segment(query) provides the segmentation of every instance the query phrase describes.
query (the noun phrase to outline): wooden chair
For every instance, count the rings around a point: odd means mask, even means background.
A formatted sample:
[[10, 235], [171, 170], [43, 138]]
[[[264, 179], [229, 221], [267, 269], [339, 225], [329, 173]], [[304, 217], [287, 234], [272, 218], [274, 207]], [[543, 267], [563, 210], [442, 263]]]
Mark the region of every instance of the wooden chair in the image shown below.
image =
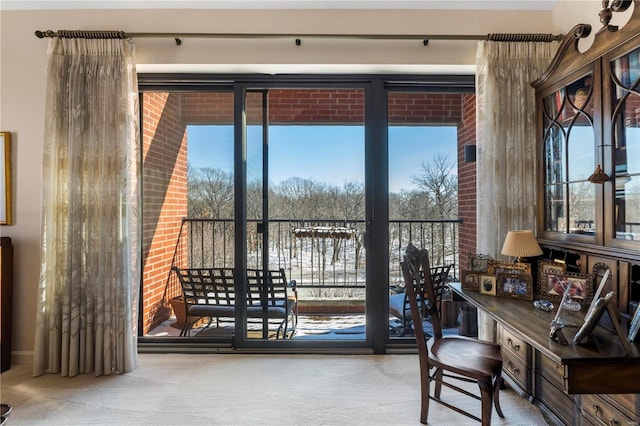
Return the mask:
[[[476, 420], [487, 426], [491, 424], [492, 404], [499, 416], [504, 417], [499, 404], [499, 390], [501, 382], [502, 362], [500, 345], [464, 336], [443, 336], [439, 314], [439, 305], [442, 295], [442, 287], [434, 288], [430, 274], [420, 272], [430, 270], [427, 250], [423, 249], [415, 252], [405, 254], [404, 260], [401, 264], [412, 315], [420, 362], [421, 388], [421, 409], [420, 420], [423, 425], [427, 423], [430, 398], [435, 401], [466, 416]], [[474, 415], [441, 399], [441, 391], [443, 385], [481, 401], [481, 419]], [[461, 388], [453, 383], [454, 380], [477, 383], [480, 390], [480, 396]], [[426, 341], [423, 325], [425, 314], [430, 317], [434, 335]], [[431, 382], [435, 382], [433, 396], [430, 391]]]
[[[413, 334], [411, 314], [409, 299], [406, 291], [394, 294], [389, 296], [389, 312], [400, 320], [402, 321], [402, 330], [398, 336], [409, 336]], [[435, 288], [443, 287], [446, 286], [449, 273], [452, 265], [448, 265], [444, 266], [439, 266], [431, 267], [430, 270], [431, 280]], [[438, 307], [438, 310], [441, 311], [441, 302]]]

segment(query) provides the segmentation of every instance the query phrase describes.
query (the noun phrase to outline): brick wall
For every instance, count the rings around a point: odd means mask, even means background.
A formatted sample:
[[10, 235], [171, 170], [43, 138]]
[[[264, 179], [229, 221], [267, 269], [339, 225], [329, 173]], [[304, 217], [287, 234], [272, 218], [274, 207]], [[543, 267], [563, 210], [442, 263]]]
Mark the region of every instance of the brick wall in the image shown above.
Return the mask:
[[476, 116], [475, 95], [464, 95], [462, 98], [462, 122], [458, 129], [458, 202], [459, 216], [463, 221], [460, 227], [459, 242], [460, 257], [459, 259], [461, 268], [466, 267], [469, 254], [476, 254], [476, 162], [471, 162], [465, 163], [464, 158], [464, 145], [476, 145]]
[[[297, 90], [271, 89], [269, 93], [269, 122], [273, 124], [310, 123], [318, 124], [357, 123], [364, 123], [364, 91], [355, 89], [309, 89]], [[431, 124], [451, 124], [460, 123], [462, 116], [462, 94], [410, 93], [392, 93], [389, 97], [388, 107], [389, 111], [389, 123], [393, 125], [433, 123]], [[191, 124], [233, 124], [233, 93], [181, 93], [182, 121]], [[262, 121], [262, 96], [256, 93], [248, 95], [247, 110], [247, 123], [259, 125]]]
[[412, 93], [389, 93], [388, 108], [389, 125], [423, 124], [426, 123], [435, 124], [456, 124], [461, 122], [462, 116], [462, 94]]
[[187, 180], [186, 131], [185, 124], [181, 119], [179, 94], [155, 93], [144, 93], [143, 98], [143, 128], [142, 133], [143, 171], [143, 285], [141, 301], [143, 305], [142, 314], [142, 328], [143, 334], [170, 316], [169, 308], [162, 304], [162, 300], [181, 223], [181, 219], [187, 215]]

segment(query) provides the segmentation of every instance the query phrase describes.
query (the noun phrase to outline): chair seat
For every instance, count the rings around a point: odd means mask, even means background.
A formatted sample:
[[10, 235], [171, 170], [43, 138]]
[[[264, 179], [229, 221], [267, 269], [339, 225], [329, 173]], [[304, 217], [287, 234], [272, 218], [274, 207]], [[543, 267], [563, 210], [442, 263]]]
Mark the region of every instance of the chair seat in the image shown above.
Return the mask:
[[442, 367], [454, 372], [478, 379], [495, 375], [502, 367], [502, 359], [499, 345], [492, 343], [462, 336], [447, 336], [437, 340], [432, 337], [427, 343], [429, 354], [430, 363], [438, 367]]

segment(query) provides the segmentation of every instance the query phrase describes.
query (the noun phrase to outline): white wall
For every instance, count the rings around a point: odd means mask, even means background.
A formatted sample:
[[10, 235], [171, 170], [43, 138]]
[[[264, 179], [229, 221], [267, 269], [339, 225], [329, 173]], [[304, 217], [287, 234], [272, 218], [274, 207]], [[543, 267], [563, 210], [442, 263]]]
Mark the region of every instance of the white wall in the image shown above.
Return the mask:
[[[13, 352], [15, 361], [29, 363], [33, 348], [40, 257], [41, 167], [44, 114], [45, 80], [48, 40], [35, 38], [34, 30], [83, 29], [115, 29], [130, 32], [203, 32], [350, 33], [481, 34], [501, 32], [565, 32], [577, 22], [572, 16], [598, 16], [600, 1], [565, 1], [557, 6], [558, 12], [530, 12], [395, 10], [284, 11], [226, 10], [126, 10], [0, 11], [0, 130], [12, 132], [14, 187], [14, 225], [0, 228], [1, 235], [12, 237], [15, 248]], [[476, 42], [433, 42], [426, 48], [419, 42], [303, 40], [302, 47], [296, 47], [293, 40], [232, 40], [186, 39], [181, 47], [176, 46], [172, 39], [136, 39], [137, 60], [142, 70], [156, 64], [170, 64], [170, 68], [176, 69], [185, 64], [196, 64], [209, 70], [229, 69], [228, 64], [288, 64], [287, 72], [300, 71], [294, 64], [351, 64], [357, 72], [363, 70], [355, 65], [374, 64], [373, 70], [386, 70], [397, 65], [422, 65], [437, 64], [474, 66]], [[269, 70], [263, 66], [254, 67], [255, 71]]]

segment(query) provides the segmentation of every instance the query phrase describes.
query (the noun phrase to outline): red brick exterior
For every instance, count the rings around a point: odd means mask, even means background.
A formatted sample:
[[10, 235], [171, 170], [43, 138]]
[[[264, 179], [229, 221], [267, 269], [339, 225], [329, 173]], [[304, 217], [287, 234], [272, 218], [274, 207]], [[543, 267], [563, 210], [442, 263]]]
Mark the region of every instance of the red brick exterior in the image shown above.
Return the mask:
[[476, 145], [476, 110], [475, 95], [464, 95], [462, 98], [463, 103], [462, 108], [462, 121], [458, 129], [458, 215], [464, 221], [459, 228], [459, 249], [460, 253], [459, 264], [461, 268], [465, 268], [469, 254], [476, 254], [476, 162], [464, 162], [464, 145]]
[[184, 122], [181, 118], [180, 95], [173, 93], [145, 93], [142, 100], [143, 122], [142, 140], [143, 164], [143, 282], [141, 298], [142, 308], [142, 328], [143, 334], [169, 317], [169, 309], [161, 304], [169, 273], [175, 247], [181, 224], [181, 219], [187, 215], [187, 175], [186, 128]]
[[[143, 93], [143, 166], [144, 244], [143, 249], [142, 330], [143, 334], [169, 317], [170, 311], [163, 298], [169, 275], [172, 258], [182, 219], [187, 215], [187, 143], [186, 124], [233, 124], [233, 92], [219, 93]], [[475, 95], [394, 92], [388, 98], [389, 125], [424, 124], [447, 124], [458, 125], [459, 213], [464, 222], [460, 229], [460, 260], [465, 264], [468, 253], [475, 251], [475, 163], [464, 163], [463, 148], [465, 144], [475, 144]], [[304, 89], [298, 90], [274, 89], [269, 91], [269, 122], [274, 124], [291, 123], [364, 123], [364, 91], [359, 89]], [[260, 123], [262, 119], [262, 93], [251, 93], [247, 99], [247, 123]]]

